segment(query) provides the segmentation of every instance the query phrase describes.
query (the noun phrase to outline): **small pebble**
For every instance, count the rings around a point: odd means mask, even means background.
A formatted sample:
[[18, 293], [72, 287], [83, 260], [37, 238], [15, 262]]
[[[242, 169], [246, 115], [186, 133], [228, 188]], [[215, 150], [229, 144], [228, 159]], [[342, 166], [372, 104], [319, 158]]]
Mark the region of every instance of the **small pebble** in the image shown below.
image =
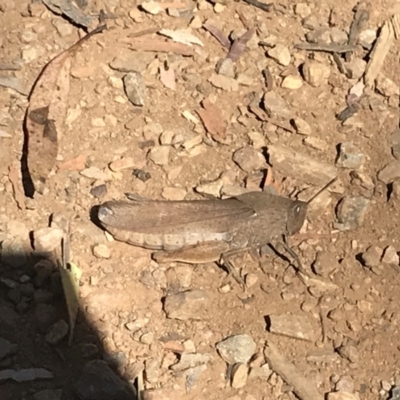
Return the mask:
[[104, 244], [99, 244], [93, 247], [93, 254], [98, 258], [109, 259], [111, 255], [111, 250]]

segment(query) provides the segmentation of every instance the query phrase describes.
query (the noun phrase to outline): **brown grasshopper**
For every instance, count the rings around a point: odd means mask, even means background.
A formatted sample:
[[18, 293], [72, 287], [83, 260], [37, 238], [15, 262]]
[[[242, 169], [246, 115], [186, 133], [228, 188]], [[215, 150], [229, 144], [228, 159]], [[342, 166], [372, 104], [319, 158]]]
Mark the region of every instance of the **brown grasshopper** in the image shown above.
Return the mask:
[[240, 252], [259, 249], [269, 244], [275, 239], [284, 237], [283, 246], [297, 261], [298, 269], [304, 273], [299, 259], [286, 243], [287, 237], [299, 232], [305, 220], [309, 203], [337, 179], [335, 178], [325, 186], [307, 202], [291, 199], [266, 192], [251, 192], [223, 200], [217, 199], [186, 201], [162, 201], [145, 199], [135, 196], [130, 196], [132, 202], [122, 201], [108, 201], [99, 206], [97, 215], [101, 225], [118, 240], [136, 246], [158, 251], [153, 254], [153, 258], [158, 262], [176, 261], [193, 264], [222, 261], [228, 270], [239, 283], [243, 284], [242, 279], [237, 273], [229, 260], [231, 256]]

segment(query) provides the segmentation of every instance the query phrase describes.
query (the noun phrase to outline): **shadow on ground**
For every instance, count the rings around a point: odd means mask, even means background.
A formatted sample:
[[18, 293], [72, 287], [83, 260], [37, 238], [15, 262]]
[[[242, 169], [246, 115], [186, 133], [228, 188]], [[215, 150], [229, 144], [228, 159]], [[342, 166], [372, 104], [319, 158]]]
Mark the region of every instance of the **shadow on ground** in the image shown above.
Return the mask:
[[68, 335], [65, 336], [65, 324], [61, 320], [68, 322], [68, 315], [63, 292], [60, 273], [49, 258], [29, 258], [24, 251], [7, 252], [3, 249], [0, 261], [0, 400], [58, 400], [62, 399], [103, 400], [133, 400], [137, 399], [135, 387], [128, 380], [123, 378], [120, 354], [113, 354], [105, 350], [102, 344], [104, 337], [96, 332], [82, 309], [78, 313], [72, 344], [68, 346]]

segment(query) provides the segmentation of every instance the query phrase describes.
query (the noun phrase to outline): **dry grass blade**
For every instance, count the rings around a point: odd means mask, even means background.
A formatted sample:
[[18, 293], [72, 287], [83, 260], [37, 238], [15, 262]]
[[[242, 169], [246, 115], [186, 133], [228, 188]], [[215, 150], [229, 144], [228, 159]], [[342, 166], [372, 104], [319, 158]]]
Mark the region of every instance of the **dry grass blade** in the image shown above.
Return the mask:
[[102, 26], [97, 28], [85, 36], [72, 46], [54, 58], [45, 66], [34, 85], [29, 98], [29, 105], [26, 112], [25, 121], [25, 125], [27, 136], [27, 157], [28, 169], [34, 186], [36, 190], [44, 183], [55, 164], [58, 148], [58, 142], [62, 135], [67, 108], [67, 102], [69, 91], [69, 75], [72, 58], [80, 46], [93, 35], [102, 31], [106, 27]]
[[191, 47], [184, 44], [165, 41], [157, 39], [149, 38], [151, 39], [143, 38], [124, 38], [119, 41], [121, 42], [129, 44], [132, 50], [152, 52], [157, 52], [172, 53], [181, 55], [186, 56], [194, 56], [194, 49]]

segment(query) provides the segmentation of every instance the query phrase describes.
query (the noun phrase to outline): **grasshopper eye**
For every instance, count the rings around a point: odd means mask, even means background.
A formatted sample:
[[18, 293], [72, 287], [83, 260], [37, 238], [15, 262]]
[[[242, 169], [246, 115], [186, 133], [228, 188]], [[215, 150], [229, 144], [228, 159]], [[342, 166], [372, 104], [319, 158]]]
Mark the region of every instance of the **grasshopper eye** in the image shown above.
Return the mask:
[[294, 213], [299, 213], [301, 209], [301, 207], [300, 206], [296, 206], [294, 211], [296, 212]]

